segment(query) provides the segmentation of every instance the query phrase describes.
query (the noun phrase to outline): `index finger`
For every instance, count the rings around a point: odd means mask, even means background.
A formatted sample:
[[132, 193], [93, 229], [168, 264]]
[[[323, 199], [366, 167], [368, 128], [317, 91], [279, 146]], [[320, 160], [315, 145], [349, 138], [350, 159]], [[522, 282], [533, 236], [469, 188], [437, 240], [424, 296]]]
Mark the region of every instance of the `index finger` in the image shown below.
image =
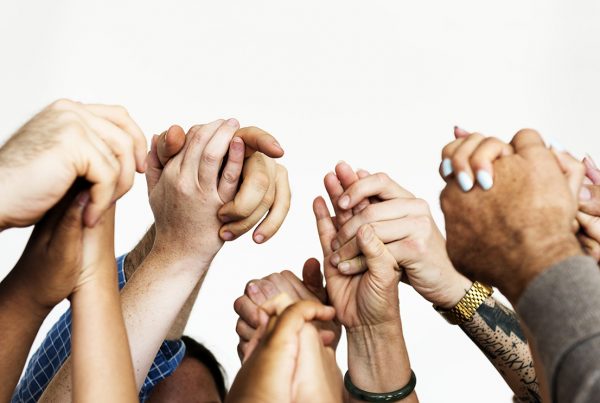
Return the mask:
[[134, 152], [136, 160], [137, 171], [141, 173], [145, 172], [145, 159], [147, 151], [147, 146], [146, 139], [142, 131], [129, 114], [125, 107], [117, 105], [88, 104], [82, 106], [87, 110], [94, 114], [110, 121], [132, 136], [134, 147]]
[[250, 156], [253, 152], [258, 151], [272, 158], [279, 158], [284, 155], [284, 151], [277, 140], [271, 135], [265, 131], [259, 128], [251, 126], [252, 127], [247, 127], [241, 128], [236, 132], [236, 136], [241, 137], [246, 146], [246, 157]]
[[179, 125], [172, 125], [168, 130], [160, 134], [157, 143], [157, 152], [158, 158], [162, 166], [164, 167], [172, 157], [178, 154], [183, 148], [185, 144], [186, 136], [184, 131]]

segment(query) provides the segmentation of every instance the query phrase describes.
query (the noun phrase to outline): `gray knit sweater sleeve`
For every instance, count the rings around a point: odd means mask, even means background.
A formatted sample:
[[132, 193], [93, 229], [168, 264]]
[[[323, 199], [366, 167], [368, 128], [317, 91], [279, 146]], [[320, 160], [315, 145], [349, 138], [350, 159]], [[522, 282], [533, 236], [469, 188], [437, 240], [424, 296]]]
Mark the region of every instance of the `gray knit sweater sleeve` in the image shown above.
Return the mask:
[[516, 308], [522, 320], [532, 334], [541, 361], [543, 365], [554, 403], [567, 403], [600, 402], [600, 270], [596, 261], [588, 257], [578, 256], [569, 258], [555, 265], [532, 281], [521, 296]]

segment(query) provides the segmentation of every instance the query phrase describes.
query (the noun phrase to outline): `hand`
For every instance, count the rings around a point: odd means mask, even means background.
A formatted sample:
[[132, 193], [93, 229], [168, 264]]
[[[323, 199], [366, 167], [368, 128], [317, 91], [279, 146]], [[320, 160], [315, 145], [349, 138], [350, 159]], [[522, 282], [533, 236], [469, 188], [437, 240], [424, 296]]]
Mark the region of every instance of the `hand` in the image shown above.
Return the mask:
[[[504, 156], [493, 164], [495, 182], [493, 189], [486, 191], [476, 189], [465, 194], [466, 187], [463, 178], [462, 193], [454, 183], [454, 178], [447, 175], [448, 183], [441, 196], [442, 208], [446, 219], [447, 247], [449, 255], [456, 268], [468, 277], [497, 286], [514, 304], [528, 283], [537, 275], [565, 258], [582, 253], [573, 232], [573, 222], [578, 208], [567, 181], [555, 156], [545, 145], [539, 134], [531, 130], [521, 130], [513, 139], [511, 144], [515, 154]], [[453, 166], [455, 172], [466, 172], [466, 167]], [[480, 143], [482, 147], [490, 141]]]
[[[362, 225], [370, 224], [403, 271], [403, 281], [407, 282], [420, 294], [434, 305], [449, 309], [456, 305], [472, 283], [456, 271], [449, 260], [445, 247], [445, 240], [433, 220], [427, 202], [416, 198], [383, 173], [370, 175], [365, 171], [359, 172], [355, 180], [344, 180], [345, 184], [337, 183], [339, 190], [335, 190], [336, 183], [330, 177], [324, 180], [332, 202], [339, 209], [336, 213], [341, 225], [331, 247], [336, 251], [331, 255], [330, 263], [338, 268], [340, 272], [346, 275], [353, 275], [367, 270], [366, 261], [358, 245], [357, 232]], [[341, 182], [352, 170], [348, 164], [343, 163], [336, 166], [336, 172]]]
[[[358, 230], [357, 237], [359, 249], [364, 254], [368, 268], [366, 272], [350, 276], [344, 275], [331, 264], [331, 256], [333, 252], [331, 245], [337, 234], [335, 226], [323, 198], [318, 197], [313, 204], [320, 241], [324, 256], [324, 271], [327, 290], [331, 304], [335, 307], [338, 321], [348, 329], [366, 326], [376, 326], [399, 320], [399, 309], [398, 286], [401, 274], [400, 268], [385, 246], [375, 234], [373, 228], [369, 225], [364, 225]], [[391, 257], [393, 264], [388, 261]]]
[[74, 187], [55, 208], [49, 211], [35, 227], [24, 252], [9, 276], [22, 291], [20, 294], [27, 296], [23, 300], [30, 302], [42, 310], [48, 312], [60, 302], [71, 294], [80, 276], [83, 259], [82, 255], [83, 237], [83, 211], [89, 199], [89, 195], [86, 190], [79, 192]]
[[[327, 303], [327, 296], [319, 264], [316, 259], [308, 259], [304, 265], [303, 272], [303, 280], [298, 279], [292, 272], [286, 270], [280, 273], [274, 273], [259, 280], [251, 280], [246, 286], [244, 295], [234, 301], [234, 310], [240, 316], [236, 325], [236, 331], [240, 339], [238, 346], [238, 354], [241, 361], [245, 362], [252, 353], [252, 349], [256, 344], [250, 343], [261, 323], [267, 320], [266, 313], [259, 307], [268, 300], [282, 293], [286, 293], [293, 302], [305, 300]], [[341, 334], [341, 329], [339, 325], [332, 321], [321, 323], [317, 321], [316, 326], [320, 329], [324, 344], [331, 347], [335, 350]], [[328, 339], [332, 334], [335, 336], [332, 340]]]
[[579, 195], [579, 211], [576, 218], [581, 226], [581, 232], [578, 234], [578, 238], [583, 247], [585, 252], [596, 260], [600, 262], [600, 172], [591, 158], [588, 156], [584, 159], [584, 163], [586, 170], [586, 179]]
[[[241, 128], [235, 134], [245, 143], [245, 162], [243, 154], [241, 158], [244, 164], [242, 175], [242, 185], [233, 199], [219, 210], [219, 218], [225, 223], [220, 230], [220, 237], [226, 241], [233, 240], [247, 232], [257, 224], [264, 215], [268, 213], [266, 217], [260, 225], [254, 232], [253, 239], [258, 243], [262, 243], [271, 238], [281, 226], [289, 210], [291, 195], [286, 169], [281, 164], [276, 164], [272, 158], [278, 158], [283, 155], [283, 151], [276, 140], [269, 134], [255, 127]], [[185, 132], [178, 126], [172, 126], [169, 130], [154, 138], [153, 142], [157, 146], [148, 154], [149, 166], [147, 174], [148, 189], [150, 194], [159, 179], [163, 168], [172, 157], [179, 153], [185, 142]], [[232, 150], [229, 151], [228, 160], [233, 158]], [[226, 176], [226, 180], [233, 181], [234, 178]], [[195, 126], [189, 131], [194, 130]]]
[[[92, 184], [90, 191], [90, 200], [84, 212], [84, 224], [92, 227], [105, 210], [132, 186], [135, 169], [143, 173], [146, 143], [142, 132], [123, 107], [85, 104], [60, 99], [44, 109], [16, 132], [0, 150], [0, 169], [2, 173], [2, 185], [4, 197], [0, 201], [0, 230], [10, 227], [24, 227], [35, 223], [64, 196], [77, 178], [82, 177]], [[27, 178], [28, 186], [22, 186], [23, 178]]]
[[[150, 194], [150, 203], [155, 217], [156, 235], [154, 249], [165, 251], [174, 256], [196, 256], [205, 264], [209, 264], [224, 243], [219, 237], [220, 222], [216, 213], [224, 204], [233, 199], [237, 188], [237, 182], [242, 168], [240, 159], [229, 158], [223, 169], [223, 175], [219, 178], [219, 172], [225, 155], [229, 149], [241, 151], [236, 145], [241, 140], [233, 138], [240, 124], [234, 119], [229, 119], [196, 126], [188, 134], [183, 150], [170, 160]], [[153, 148], [150, 154], [149, 165], [153, 167], [156, 161], [152, 161], [152, 156], [156, 156], [156, 141], [153, 141]]]
[[261, 340], [254, 353], [243, 365], [232, 386], [227, 399], [228, 402], [248, 402], [275, 403], [312, 401], [317, 402], [342, 402], [342, 389], [341, 374], [336, 364], [333, 349], [324, 346], [319, 337], [317, 330], [310, 322], [315, 320], [330, 321], [335, 315], [333, 308], [324, 306], [314, 301], [303, 301], [290, 305], [291, 301], [283, 295], [267, 302], [262, 308], [273, 318], [267, 326], [263, 325], [255, 337]]

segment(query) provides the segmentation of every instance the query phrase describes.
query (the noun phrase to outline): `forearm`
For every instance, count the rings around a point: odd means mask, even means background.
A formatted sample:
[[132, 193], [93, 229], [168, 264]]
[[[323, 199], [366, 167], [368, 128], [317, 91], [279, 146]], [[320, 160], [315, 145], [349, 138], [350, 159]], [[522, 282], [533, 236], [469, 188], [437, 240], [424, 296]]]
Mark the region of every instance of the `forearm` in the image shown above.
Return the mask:
[[200, 289], [203, 283], [206, 276], [206, 271], [200, 279], [186, 301], [184, 305], [178, 314], [174, 321], [173, 326], [169, 330], [166, 337], [166, 340], [176, 340], [182, 337], [186, 327], [194, 305], [199, 294]]
[[99, 271], [91, 281], [85, 283], [72, 295], [72, 357], [73, 401], [82, 402], [104, 401], [119, 402], [132, 402], [137, 400], [137, 396], [129, 346], [121, 309], [114, 261], [105, 263], [108, 267], [94, 269]]
[[515, 312], [511, 311], [493, 298], [489, 297], [478, 309], [471, 322], [461, 325], [461, 328], [466, 334], [481, 350], [499, 372], [520, 402], [541, 402], [540, 389], [530, 348]]
[[0, 338], [3, 346], [0, 350], [0, 380], [0, 401], [10, 401], [24, 366], [29, 350], [42, 323], [50, 310], [46, 308], [37, 307], [21, 293], [10, 274], [0, 284], [0, 321], [1, 325], [0, 332]]
[[[348, 352], [348, 370], [353, 384], [359, 388], [366, 391], [382, 393], [395, 391], [407, 385], [411, 376], [411, 367], [403, 335], [401, 321], [391, 322], [375, 327], [363, 327], [347, 330]], [[418, 402], [416, 391], [402, 401], [404, 402]], [[348, 396], [350, 402], [356, 402], [360, 401]]]

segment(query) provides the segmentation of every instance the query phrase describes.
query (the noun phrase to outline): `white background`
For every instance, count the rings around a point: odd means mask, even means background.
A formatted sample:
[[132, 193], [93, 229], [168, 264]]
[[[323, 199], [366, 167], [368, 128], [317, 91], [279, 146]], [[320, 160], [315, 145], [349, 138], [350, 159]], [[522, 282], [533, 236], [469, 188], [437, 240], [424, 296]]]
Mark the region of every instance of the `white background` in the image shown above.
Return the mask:
[[[532, 127], [556, 139], [579, 157], [585, 152], [600, 158], [598, 99], [600, 92], [600, 3], [592, 1], [347, 1], [250, 1], [206, 2], [189, 0], [176, 2], [80, 1], [4, 1], [0, 5], [0, 140], [4, 140], [32, 115], [55, 98], [66, 97], [85, 102], [119, 103], [126, 106], [149, 137], [175, 123], [187, 126], [220, 118], [237, 117], [243, 125], [257, 125], [276, 135], [287, 152], [282, 162], [288, 167], [294, 195], [291, 212], [279, 235], [265, 245], [256, 247], [248, 236], [225, 247], [216, 258], [192, 315], [187, 333], [206, 343], [221, 360], [232, 378], [238, 368], [233, 302], [248, 280], [288, 268], [299, 274], [305, 258], [320, 255], [311, 209], [312, 198], [323, 193], [322, 178], [340, 158], [370, 171], [385, 171], [414, 193], [430, 202], [437, 223], [443, 224], [437, 197], [443, 185], [437, 173], [441, 146], [451, 140], [453, 124], [507, 139], [521, 127]], [[509, 402], [511, 393], [486, 359], [458, 328], [447, 325], [420, 296], [406, 286], [401, 286], [401, 304], [405, 333], [413, 367], [418, 377], [418, 392], [423, 402]], [[120, 201], [117, 220], [117, 253], [126, 252], [136, 243], [152, 220], [143, 177], [138, 176], [133, 190]], [[0, 278], [10, 270], [23, 249], [30, 230], [9, 230], [0, 234]], [[345, 363], [345, 344], [340, 345], [340, 362]]]

